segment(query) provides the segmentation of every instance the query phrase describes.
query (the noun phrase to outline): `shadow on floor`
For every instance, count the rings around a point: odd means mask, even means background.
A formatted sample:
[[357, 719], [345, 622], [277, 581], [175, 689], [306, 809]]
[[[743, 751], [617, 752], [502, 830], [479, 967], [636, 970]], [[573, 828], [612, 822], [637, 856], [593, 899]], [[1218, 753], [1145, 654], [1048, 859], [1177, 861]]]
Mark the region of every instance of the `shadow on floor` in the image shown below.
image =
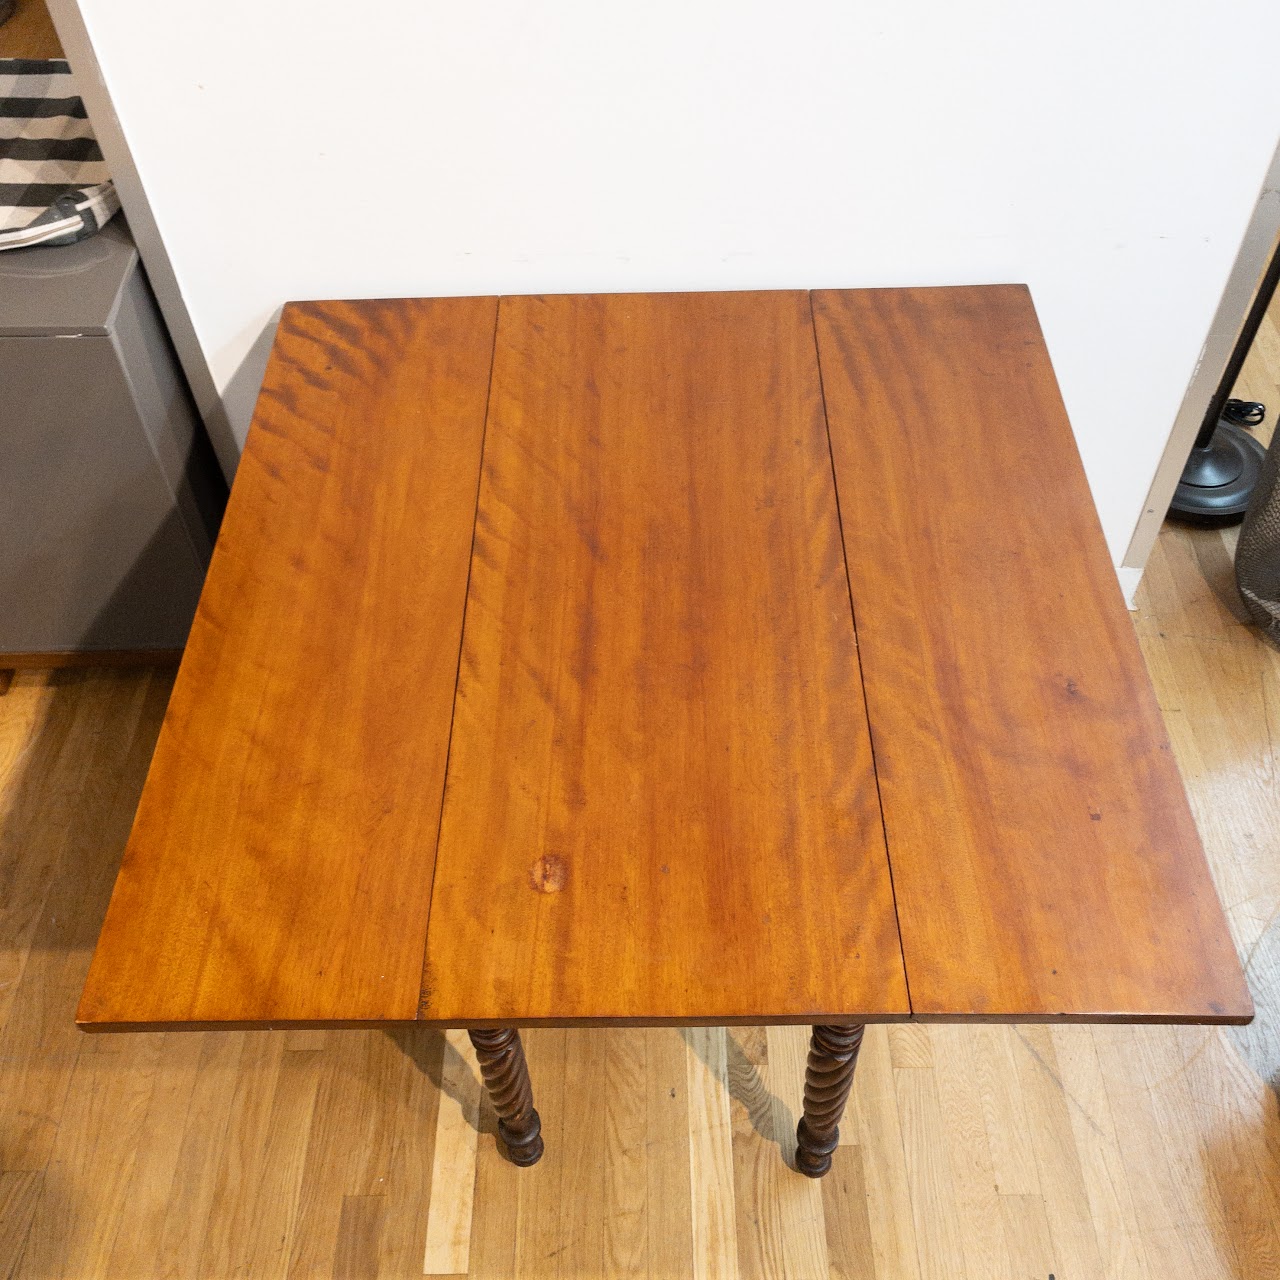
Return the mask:
[[[777, 1128], [794, 1131], [796, 1120], [789, 1108], [768, 1089], [757, 1066], [749, 1060], [732, 1030], [725, 1030], [729, 1096], [744, 1106], [753, 1130], [766, 1141], [777, 1143], [785, 1155], [789, 1149], [785, 1134], [779, 1136]], [[690, 1034], [690, 1029], [682, 1028], [678, 1032], [684, 1041], [687, 1051], [697, 1054], [710, 1071], [718, 1070], [716, 1064], [707, 1060], [701, 1039]]]
[[[474, 1066], [466, 1062], [440, 1029], [407, 1025], [402, 1027], [386, 1028], [385, 1034], [443, 1096], [450, 1097], [459, 1107], [464, 1118], [471, 1114], [472, 1100], [478, 1091], [481, 1100], [473, 1126], [479, 1134], [497, 1136], [497, 1117], [483, 1090], [479, 1075]], [[469, 1077], [473, 1082], [464, 1089], [459, 1089], [454, 1082]], [[537, 1102], [537, 1082], [534, 1081], [535, 1107]]]

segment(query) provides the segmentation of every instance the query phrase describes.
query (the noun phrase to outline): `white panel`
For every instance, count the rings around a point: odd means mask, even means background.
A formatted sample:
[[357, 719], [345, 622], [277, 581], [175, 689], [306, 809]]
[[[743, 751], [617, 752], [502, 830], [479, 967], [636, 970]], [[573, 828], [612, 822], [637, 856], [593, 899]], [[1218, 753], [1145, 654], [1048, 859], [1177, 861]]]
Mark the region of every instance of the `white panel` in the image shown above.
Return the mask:
[[[887, 0], [649, 0], [645, 3], [387, 0], [357, 10], [300, 0], [174, 4], [164, 0], [79, 0], [101, 68], [216, 385], [225, 392], [279, 305], [287, 298], [576, 290], [837, 286], [1025, 280], [1032, 286], [1112, 551], [1119, 562], [1139, 514], [1280, 131], [1280, 77], [1257, 74], [1245, 92], [1224, 91], [1210, 71], [1280, 45], [1280, 6], [1269, 0], [1118, 5], [1108, 1]], [[247, 395], [227, 405], [242, 440]]]

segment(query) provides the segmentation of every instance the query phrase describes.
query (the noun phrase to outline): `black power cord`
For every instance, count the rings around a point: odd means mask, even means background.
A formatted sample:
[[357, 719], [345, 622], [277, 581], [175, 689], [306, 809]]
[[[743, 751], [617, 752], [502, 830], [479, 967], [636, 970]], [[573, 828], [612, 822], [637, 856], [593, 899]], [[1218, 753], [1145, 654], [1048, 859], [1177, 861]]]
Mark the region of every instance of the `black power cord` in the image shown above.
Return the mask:
[[1265, 420], [1266, 406], [1262, 402], [1241, 400], [1232, 398], [1227, 400], [1223, 408], [1221, 416], [1226, 421], [1241, 426], [1253, 427], [1260, 425]]

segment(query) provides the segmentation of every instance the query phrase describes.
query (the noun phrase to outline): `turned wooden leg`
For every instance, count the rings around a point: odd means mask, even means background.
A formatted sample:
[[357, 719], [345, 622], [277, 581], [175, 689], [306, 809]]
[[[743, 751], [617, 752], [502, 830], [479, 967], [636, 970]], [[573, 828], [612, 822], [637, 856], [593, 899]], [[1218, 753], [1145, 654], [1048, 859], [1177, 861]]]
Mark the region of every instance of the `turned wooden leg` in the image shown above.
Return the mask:
[[485, 1086], [499, 1118], [498, 1129], [511, 1161], [518, 1166], [531, 1166], [541, 1158], [545, 1147], [540, 1133], [540, 1118], [533, 1105], [531, 1084], [523, 1048], [516, 1028], [472, 1030], [468, 1033], [476, 1052]]
[[804, 1089], [804, 1112], [797, 1128], [796, 1168], [803, 1174], [817, 1179], [829, 1171], [839, 1136], [838, 1123], [844, 1110], [852, 1085], [857, 1058], [865, 1027], [855, 1026], [813, 1026]]

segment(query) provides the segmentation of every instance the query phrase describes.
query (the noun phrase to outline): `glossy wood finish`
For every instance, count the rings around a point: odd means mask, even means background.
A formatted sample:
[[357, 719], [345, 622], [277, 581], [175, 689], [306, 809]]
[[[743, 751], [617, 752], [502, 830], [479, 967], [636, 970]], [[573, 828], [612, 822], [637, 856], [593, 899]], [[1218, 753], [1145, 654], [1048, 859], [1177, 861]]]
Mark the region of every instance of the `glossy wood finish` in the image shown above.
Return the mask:
[[915, 1018], [1245, 1020], [1250, 1004], [1117, 588], [1026, 290], [1003, 287], [827, 293], [802, 293], [655, 295], [301, 304], [289, 307], [80, 1014], [87, 1027], [429, 1021], [445, 1024], [835, 1022]]
[[848, 1026], [817, 1026], [813, 1028], [805, 1075], [803, 1113], [798, 1123], [796, 1139], [796, 1169], [809, 1177], [822, 1177], [831, 1170], [833, 1153], [839, 1143], [839, 1126], [853, 1083], [857, 1061], [864, 1034], [863, 1025]]
[[413, 1019], [417, 1005], [477, 490], [496, 305], [493, 299], [294, 304], [286, 308], [220, 538], [78, 1014], [89, 1025]]
[[35, 669], [40, 670], [81, 667], [154, 667], [179, 664], [183, 654], [183, 649], [164, 650], [91, 650], [0, 653], [0, 669]]
[[815, 319], [850, 578], [911, 1000], [915, 1016], [1055, 1017], [1241, 1021], [1253, 1011], [1154, 697], [1110, 564], [1029, 295], [1023, 286], [814, 293]]
[[773, 293], [503, 298], [501, 304], [465, 632], [424, 973], [421, 1017], [439, 1022], [805, 1018], [856, 1011], [903, 1017], [908, 1010], [862, 696], [807, 295]]
[[544, 1153], [540, 1116], [534, 1106], [529, 1071], [518, 1031], [512, 1028], [472, 1029], [469, 1034], [490, 1101], [498, 1119], [498, 1130], [512, 1164], [524, 1167], [535, 1164]]
[[[393, 1031], [83, 1036], [73, 1015], [173, 679], [171, 671], [19, 672], [0, 712], [0, 1256], [13, 1280], [330, 1275], [410, 1279], [424, 1272], [497, 1280], [614, 1275], [840, 1276], [862, 1280], [1018, 1280], [1060, 1276], [1214, 1280], [1275, 1277], [1280, 1250], [1280, 890], [1280, 656], [1232, 615], [1231, 532], [1169, 528], [1160, 537], [1133, 616], [1209, 858], [1260, 1005], [1252, 1027], [868, 1026], [831, 1174], [813, 1183], [782, 1164], [799, 1112], [809, 1028], [531, 1030], [524, 1037], [548, 1148], [536, 1170], [516, 1170], [503, 1157], [466, 1034], [410, 1026]], [[1241, 393], [1280, 400], [1280, 336], [1273, 327]]]

